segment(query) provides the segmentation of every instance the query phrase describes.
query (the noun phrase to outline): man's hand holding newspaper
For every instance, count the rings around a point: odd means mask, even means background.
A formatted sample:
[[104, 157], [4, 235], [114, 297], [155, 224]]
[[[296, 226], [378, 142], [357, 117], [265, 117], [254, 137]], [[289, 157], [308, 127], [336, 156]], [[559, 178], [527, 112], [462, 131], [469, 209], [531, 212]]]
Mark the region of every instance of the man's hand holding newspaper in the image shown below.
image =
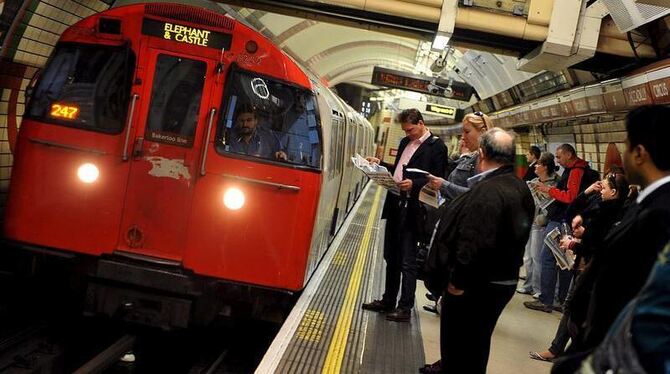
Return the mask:
[[353, 164], [364, 173], [372, 180], [396, 195], [400, 195], [400, 189], [390, 173], [386, 167], [380, 165], [380, 160], [374, 157], [364, 158], [358, 154], [355, 154], [351, 159]]

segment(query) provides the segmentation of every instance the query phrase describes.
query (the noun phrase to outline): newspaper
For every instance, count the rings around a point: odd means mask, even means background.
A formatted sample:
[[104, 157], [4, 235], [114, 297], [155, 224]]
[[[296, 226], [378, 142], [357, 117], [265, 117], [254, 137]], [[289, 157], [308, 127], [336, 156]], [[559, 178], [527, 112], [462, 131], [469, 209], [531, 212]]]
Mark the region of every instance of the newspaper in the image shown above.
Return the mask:
[[538, 182], [528, 181], [527, 184], [532, 194], [535, 203], [537, 207], [538, 207], [542, 210], [546, 210], [547, 207], [555, 201], [555, 199], [537, 189]]
[[574, 265], [574, 258], [571, 251], [565, 251], [560, 248], [560, 242], [562, 235], [558, 227], [548, 233], [544, 240], [544, 242], [550, 249], [556, 260], [557, 264], [561, 270], [571, 270]]
[[423, 203], [434, 208], [438, 208], [447, 200], [441, 194], [439, 190], [432, 189], [427, 183], [420, 191], [419, 196], [419, 200]]
[[374, 163], [370, 163], [363, 157], [356, 153], [355, 155], [351, 157], [352, 163], [372, 180], [396, 195], [400, 194], [399, 188], [391, 173], [387, 169], [386, 167]]

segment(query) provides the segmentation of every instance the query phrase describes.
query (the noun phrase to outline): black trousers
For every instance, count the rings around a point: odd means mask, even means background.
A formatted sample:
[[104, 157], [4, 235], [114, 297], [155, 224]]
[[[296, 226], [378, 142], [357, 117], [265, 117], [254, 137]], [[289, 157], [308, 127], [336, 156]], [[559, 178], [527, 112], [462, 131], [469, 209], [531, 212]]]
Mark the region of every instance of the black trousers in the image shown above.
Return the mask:
[[415, 230], [409, 228], [406, 222], [406, 218], [403, 211], [403, 213], [389, 217], [386, 222], [384, 248], [384, 258], [386, 262], [386, 275], [384, 295], [382, 300], [389, 305], [396, 305], [398, 293], [400, 290], [400, 299], [397, 305], [398, 309], [409, 310], [413, 308], [415, 297], [417, 273], [417, 240]]
[[468, 290], [462, 296], [454, 296], [445, 291], [442, 304], [440, 331], [440, 342], [442, 366], [443, 372], [449, 374], [475, 374], [486, 373], [492, 334], [498, 319], [503, 310], [514, 294], [516, 285], [500, 285], [487, 283]]

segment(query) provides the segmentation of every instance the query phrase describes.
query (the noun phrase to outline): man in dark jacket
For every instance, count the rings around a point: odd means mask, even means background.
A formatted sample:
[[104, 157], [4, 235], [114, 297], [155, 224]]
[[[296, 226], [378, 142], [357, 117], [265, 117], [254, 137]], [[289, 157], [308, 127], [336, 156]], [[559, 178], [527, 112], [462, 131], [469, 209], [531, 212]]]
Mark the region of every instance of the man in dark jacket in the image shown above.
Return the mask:
[[[559, 164], [565, 169], [555, 188], [540, 183], [537, 189], [548, 194], [556, 200], [547, 207], [547, 216], [548, 222], [543, 235], [543, 239], [550, 232], [560, 226], [562, 222], [571, 223], [572, 217], [567, 217], [568, 207], [581, 192], [581, 183], [584, 172], [588, 166], [587, 162], [577, 157], [575, 149], [569, 144], [563, 144], [557, 148], [556, 157]], [[539, 300], [523, 302], [525, 306], [530, 309], [539, 310], [550, 313], [554, 310], [554, 302], [556, 283], [558, 279], [559, 290], [558, 299], [560, 304], [565, 300], [573, 274], [570, 270], [560, 270], [550, 249], [545, 243], [541, 250], [541, 276], [540, 295]]]
[[661, 253], [643, 289], [625, 308], [612, 326], [607, 336], [599, 346], [591, 357], [583, 362], [580, 373], [606, 374], [611, 373], [627, 373], [646, 374], [667, 372], [670, 367], [670, 306], [670, 242]]
[[[472, 189], [456, 198], [447, 208], [436, 241], [436, 247], [431, 251], [428, 261], [432, 272], [446, 274], [440, 333], [442, 371], [448, 373], [460, 373], [477, 374], [486, 372], [492, 333], [500, 315], [514, 293], [526, 243], [528, 239], [535, 209], [532, 196], [525, 183], [515, 176], [513, 167], [515, 154], [514, 135], [501, 129], [495, 128], [486, 132], [480, 139], [481, 165], [483, 172], [469, 179]], [[427, 367], [422, 372], [432, 372]]]
[[[385, 317], [390, 321], [409, 322], [414, 302], [416, 286], [417, 268], [416, 260], [418, 239], [422, 229], [422, 219], [421, 204], [418, 200], [419, 192], [428, 181], [428, 174], [408, 173], [404, 169], [411, 168], [421, 169], [433, 175], [443, 176], [448, 155], [447, 147], [439, 137], [432, 135], [424, 123], [421, 113], [416, 109], [408, 109], [401, 112], [397, 119], [406, 135], [400, 143], [394, 165], [385, 165], [393, 175], [401, 191], [401, 197], [391, 193], [387, 194], [381, 218], [386, 220], [384, 243], [384, 256], [386, 263], [386, 275], [385, 290], [382, 299], [363, 304], [363, 309], [381, 312], [391, 312]], [[368, 157], [368, 161], [378, 163], [381, 161], [373, 157]], [[396, 306], [396, 299], [400, 290], [400, 299]]]
[[541, 155], [541, 151], [539, 147], [533, 144], [529, 149], [527, 156], [527, 160], [529, 164], [525, 174], [523, 178], [524, 181], [531, 181], [537, 177], [535, 170], [535, 166]]
[[590, 263], [576, 286], [570, 314], [570, 324], [578, 329], [577, 336], [566, 352], [568, 356], [556, 367], [556, 372], [572, 373], [580, 359], [601, 342], [618, 314], [623, 308], [641, 289], [660, 251], [670, 239], [670, 149], [666, 143], [670, 135], [670, 129], [667, 125], [667, 120], [670, 116], [670, 106], [644, 106], [631, 111], [626, 118], [627, 141], [624, 156], [624, 168], [630, 183], [642, 185], [642, 191], [620, 222], [610, 231], [596, 250]]

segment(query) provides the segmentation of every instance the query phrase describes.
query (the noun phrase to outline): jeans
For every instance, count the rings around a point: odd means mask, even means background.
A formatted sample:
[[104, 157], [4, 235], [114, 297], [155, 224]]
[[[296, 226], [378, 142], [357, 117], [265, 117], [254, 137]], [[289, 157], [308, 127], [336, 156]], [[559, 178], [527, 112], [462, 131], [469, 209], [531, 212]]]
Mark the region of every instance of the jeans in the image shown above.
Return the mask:
[[524, 263], [526, 270], [526, 279], [521, 287], [526, 290], [530, 290], [533, 294], [541, 292], [541, 268], [540, 255], [543, 244], [543, 239], [544, 227], [533, 225], [530, 234], [526, 247], [524, 255]]
[[[566, 298], [572, 278], [573, 274], [570, 270], [560, 270], [557, 266], [556, 261], [550, 249], [547, 245], [543, 244], [541, 252], [541, 293], [539, 301], [546, 305], [553, 305], [554, 301], [557, 279], [558, 281], [558, 301], [562, 304]], [[553, 221], [549, 221], [544, 231], [542, 238], [544, 239], [548, 233], [559, 226], [561, 222]]]
[[385, 290], [382, 300], [385, 304], [395, 306], [399, 290], [401, 294], [397, 306], [400, 309], [408, 311], [414, 307], [417, 273], [417, 240], [414, 231], [408, 228], [403, 217], [391, 217], [386, 221], [384, 251], [384, 258], [386, 261], [386, 271]]
[[564, 304], [564, 311], [555, 335], [548, 350], [555, 356], [559, 356], [564, 352], [570, 337], [568, 326], [569, 312], [570, 304], [573, 297], [575, 287], [580, 275], [577, 275], [570, 286], [569, 291]]

